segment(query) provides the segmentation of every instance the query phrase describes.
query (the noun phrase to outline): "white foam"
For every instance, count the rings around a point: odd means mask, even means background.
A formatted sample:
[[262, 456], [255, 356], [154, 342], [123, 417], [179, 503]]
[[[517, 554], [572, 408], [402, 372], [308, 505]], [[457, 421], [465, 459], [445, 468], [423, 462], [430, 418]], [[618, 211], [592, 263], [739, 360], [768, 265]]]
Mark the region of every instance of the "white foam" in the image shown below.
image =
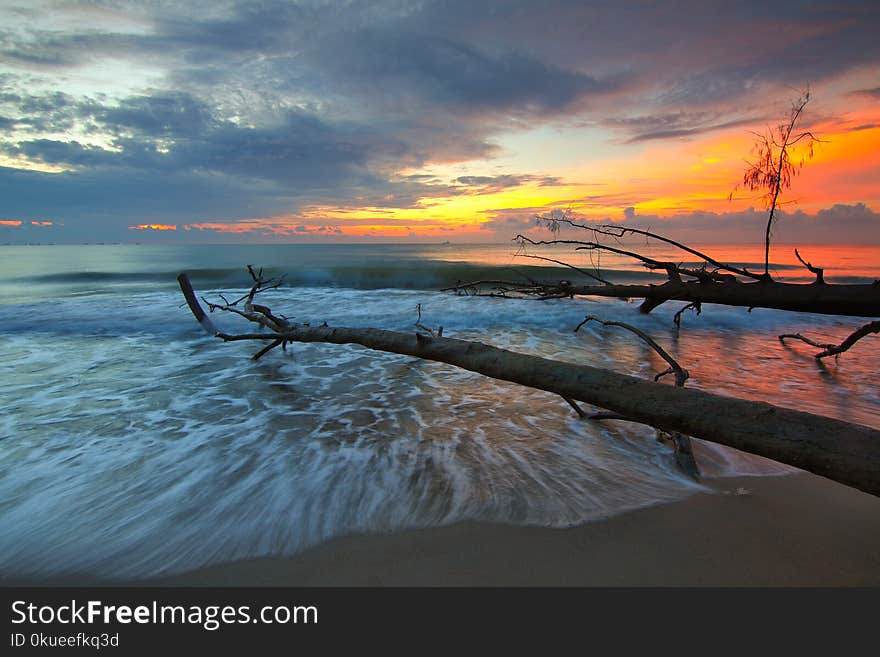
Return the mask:
[[[0, 573], [49, 575], [75, 571], [110, 576], [146, 576], [251, 556], [290, 554], [339, 534], [444, 524], [468, 518], [514, 523], [567, 526], [682, 497], [700, 489], [677, 472], [667, 449], [655, 442], [653, 430], [636, 424], [580, 422], [559, 397], [493, 380], [446, 365], [337, 345], [290, 345], [287, 355], [277, 349], [257, 363], [249, 360], [254, 344], [222, 344], [204, 336], [171, 291], [116, 298], [107, 296], [57, 302], [53, 322], [36, 322], [36, 306], [0, 324], [0, 377], [13, 384], [0, 388], [0, 431]], [[432, 293], [302, 288], [278, 291], [272, 308], [295, 308], [298, 320], [414, 331], [417, 303], [423, 303], [423, 322], [445, 326], [444, 335], [480, 340], [515, 350], [647, 376], [659, 368], [657, 360], [625, 331], [591, 326], [575, 335], [571, 329], [588, 313], [629, 322], [653, 333], [693, 374], [690, 384], [878, 425], [877, 356], [869, 351], [821, 370], [775, 340], [782, 318], [744, 319], [745, 311], [707, 309], [678, 334], [671, 328], [671, 308], [643, 317], [635, 306], [618, 302], [554, 301], [542, 303], [479, 299]], [[752, 456], [705, 444], [699, 448], [708, 475], [779, 474], [787, 469]], [[785, 331], [807, 330], [808, 319], [787, 320]], [[843, 324], [825, 318], [820, 330], [839, 331]], [[217, 322], [234, 329], [242, 324], [226, 316]]]

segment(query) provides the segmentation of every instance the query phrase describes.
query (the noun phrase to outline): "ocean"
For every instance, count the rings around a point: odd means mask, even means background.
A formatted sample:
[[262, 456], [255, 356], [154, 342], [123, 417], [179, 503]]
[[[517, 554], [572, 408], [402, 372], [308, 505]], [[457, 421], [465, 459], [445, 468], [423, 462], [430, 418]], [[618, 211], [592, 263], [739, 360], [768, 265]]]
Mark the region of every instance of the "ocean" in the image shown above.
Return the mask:
[[[249, 557], [291, 555], [340, 535], [442, 525], [464, 520], [565, 527], [683, 498], [707, 488], [682, 476], [650, 427], [618, 421], [582, 422], [560, 398], [440, 364], [348, 346], [297, 343], [252, 362], [255, 343], [222, 343], [204, 334], [185, 306], [174, 277], [187, 270], [198, 293], [210, 299], [248, 289], [247, 263], [286, 277], [284, 286], [261, 296], [263, 303], [297, 321], [413, 331], [420, 303], [423, 324], [444, 327], [444, 335], [647, 377], [666, 366], [627, 331], [593, 326], [572, 330], [588, 314], [630, 323], [650, 333], [692, 373], [687, 385], [880, 427], [880, 356], [872, 336], [838, 359], [814, 360], [815, 349], [803, 344], [780, 345], [778, 333], [796, 332], [838, 342], [866, 319], [705, 305], [700, 317], [688, 312], [677, 331], [671, 317], [683, 304], [672, 301], [643, 316], [635, 302], [584, 298], [542, 301], [458, 296], [440, 288], [473, 278], [576, 277], [577, 273], [520, 257], [510, 244], [492, 245], [0, 245], [0, 578], [80, 575], [114, 579], [158, 576]], [[867, 246], [802, 248], [831, 282], [865, 282], [880, 278], [880, 248]], [[706, 477], [787, 475], [794, 469], [698, 440], [697, 456]], [[661, 281], [626, 261], [605, 256], [600, 264], [617, 282]], [[785, 281], [811, 280], [786, 246], [774, 246], [774, 273]], [[761, 248], [720, 245], [705, 248], [723, 259], [760, 268]], [[251, 329], [241, 319], [214, 314], [213, 321], [231, 332]], [[556, 251], [581, 267], [595, 266], [588, 256]]]

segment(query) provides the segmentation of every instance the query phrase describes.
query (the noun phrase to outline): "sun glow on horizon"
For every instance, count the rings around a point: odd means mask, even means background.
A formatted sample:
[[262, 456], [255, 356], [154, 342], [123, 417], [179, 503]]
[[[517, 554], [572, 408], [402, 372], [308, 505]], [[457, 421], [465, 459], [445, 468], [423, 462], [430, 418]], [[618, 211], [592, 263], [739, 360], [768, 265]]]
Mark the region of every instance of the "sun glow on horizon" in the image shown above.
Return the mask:
[[[697, 212], [727, 213], [758, 206], [762, 203], [755, 195], [740, 191], [729, 197], [741, 178], [754, 141], [747, 128], [737, 127], [686, 141], [659, 142], [645, 146], [635, 155], [546, 172], [546, 178], [531, 180], [504, 188], [481, 190], [459, 184], [453, 194], [424, 197], [408, 207], [310, 205], [291, 216], [246, 219], [235, 222], [208, 222], [191, 226], [226, 233], [262, 232], [267, 235], [294, 235], [319, 234], [358, 237], [439, 237], [484, 235], [487, 222], [509, 215], [532, 215], [556, 209], [569, 209], [590, 219], [622, 219], [630, 207], [639, 214], [662, 217]], [[880, 121], [876, 112], [864, 111], [841, 118], [829, 119], [809, 127], [822, 139], [782, 200], [786, 203], [797, 203], [797, 208], [811, 213], [837, 203], [862, 203], [875, 210], [880, 204]], [[473, 162], [464, 169], [446, 167], [448, 176], [476, 170]], [[426, 167], [422, 174], [436, 176], [438, 167]]]

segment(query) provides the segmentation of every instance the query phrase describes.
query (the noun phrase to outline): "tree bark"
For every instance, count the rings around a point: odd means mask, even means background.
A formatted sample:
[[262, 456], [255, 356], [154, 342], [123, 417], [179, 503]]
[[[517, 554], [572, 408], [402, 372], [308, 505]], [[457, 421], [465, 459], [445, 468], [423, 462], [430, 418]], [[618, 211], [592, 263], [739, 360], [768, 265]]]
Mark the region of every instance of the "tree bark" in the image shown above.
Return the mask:
[[446, 363], [487, 376], [554, 393], [565, 398], [589, 403], [666, 431], [681, 433], [762, 456], [806, 470], [880, 497], [880, 431], [864, 426], [759, 402], [726, 397], [694, 389], [669, 386], [586, 365], [577, 365], [514, 352], [477, 342], [370, 328], [313, 327], [292, 324], [283, 333], [273, 332], [232, 335], [219, 332], [207, 322], [186, 276], [182, 274], [179, 280], [190, 308], [198, 321], [217, 337], [227, 341], [247, 340], [355, 344], [372, 349]]
[[572, 294], [624, 298], [643, 298], [642, 312], [648, 312], [666, 301], [675, 300], [696, 303], [711, 303], [752, 308], [764, 308], [825, 314], [874, 318], [880, 316], [880, 284], [852, 284], [848, 285], [828, 284], [819, 285], [772, 282], [729, 282], [669, 281], [660, 285], [594, 285], [572, 286], [568, 289]]

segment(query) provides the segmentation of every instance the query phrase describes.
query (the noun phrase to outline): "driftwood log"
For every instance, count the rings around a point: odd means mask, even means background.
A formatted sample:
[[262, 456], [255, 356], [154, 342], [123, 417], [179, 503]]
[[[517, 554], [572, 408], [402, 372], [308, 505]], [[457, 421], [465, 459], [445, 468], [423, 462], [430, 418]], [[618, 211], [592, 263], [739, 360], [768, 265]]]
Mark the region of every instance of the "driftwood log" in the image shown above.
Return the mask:
[[747, 283], [732, 282], [669, 281], [660, 285], [587, 285], [570, 287], [570, 294], [625, 298], [644, 298], [639, 310], [646, 313], [667, 301], [684, 301], [692, 303], [708, 303], [755, 308], [763, 308], [824, 314], [863, 317], [880, 317], [880, 284], [806, 284], [784, 283], [772, 281]]
[[443, 337], [370, 328], [315, 327], [289, 322], [272, 314], [267, 308], [253, 304], [254, 294], [262, 289], [258, 276], [242, 310], [233, 311], [264, 326], [268, 332], [233, 335], [219, 331], [202, 308], [185, 273], [177, 278], [189, 307], [199, 324], [210, 334], [225, 341], [253, 340], [269, 342], [258, 356], [279, 345], [283, 347], [289, 342], [316, 342], [360, 345], [371, 349], [451, 364], [486, 376], [554, 393], [564, 398], [588, 403], [668, 432], [676, 432], [742, 450], [800, 468], [880, 497], [880, 430], [757, 401], [748, 401], [641, 379], [592, 366], [567, 363], [518, 353], [477, 342]]

